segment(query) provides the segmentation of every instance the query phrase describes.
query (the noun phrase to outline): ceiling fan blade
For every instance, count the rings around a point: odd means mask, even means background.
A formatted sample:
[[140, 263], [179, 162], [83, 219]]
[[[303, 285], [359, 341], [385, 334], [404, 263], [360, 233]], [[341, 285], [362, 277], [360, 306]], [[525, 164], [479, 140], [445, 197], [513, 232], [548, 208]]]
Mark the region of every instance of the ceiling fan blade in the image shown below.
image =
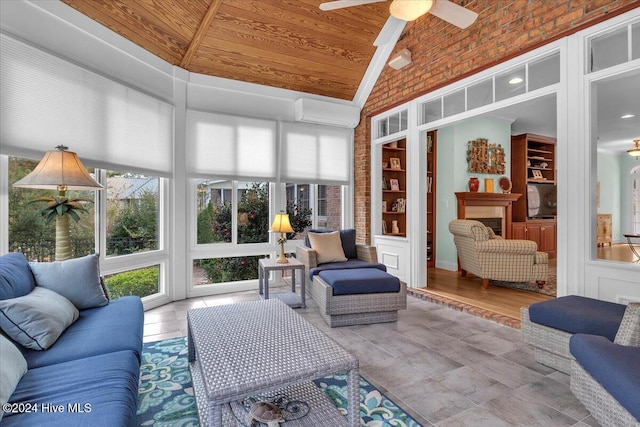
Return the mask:
[[326, 2], [320, 4], [319, 8], [324, 11], [326, 11], [357, 6], [374, 3], [381, 2], [387, 0], [338, 0], [334, 1]]
[[433, 6], [429, 12], [435, 16], [463, 29], [474, 23], [478, 16], [477, 13], [456, 4], [448, 0], [436, 0]]

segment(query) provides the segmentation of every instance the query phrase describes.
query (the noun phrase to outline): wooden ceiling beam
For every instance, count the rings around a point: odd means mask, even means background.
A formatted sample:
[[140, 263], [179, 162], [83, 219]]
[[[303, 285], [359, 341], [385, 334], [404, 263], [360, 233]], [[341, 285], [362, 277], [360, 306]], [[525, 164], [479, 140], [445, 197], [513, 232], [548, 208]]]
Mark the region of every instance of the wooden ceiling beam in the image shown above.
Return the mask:
[[193, 37], [187, 50], [179, 65], [182, 68], [187, 69], [193, 56], [198, 49], [208, 30], [223, 0], [213, 0], [210, 6], [202, 20], [196, 32]]

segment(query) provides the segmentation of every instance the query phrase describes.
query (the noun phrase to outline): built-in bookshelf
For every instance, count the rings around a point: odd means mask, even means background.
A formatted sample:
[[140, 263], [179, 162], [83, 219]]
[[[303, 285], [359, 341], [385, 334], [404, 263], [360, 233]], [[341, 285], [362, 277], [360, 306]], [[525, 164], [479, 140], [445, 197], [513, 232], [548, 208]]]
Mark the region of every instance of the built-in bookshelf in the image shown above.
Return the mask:
[[403, 139], [382, 145], [382, 204], [381, 208], [382, 212], [382, 234], [390, 236], [396, 236], [405, 237], [407, 229], [406, 212], [406, 186], [407, 182], [406, 177], [406, 167], [407, 163], [406, 154], [406, 139]]
[[426, 250], [427, 256], [427, 268], [435, 267], [436, 251], [436, 167], [437, 159], [436, 155], [437, 135], [437, 131], [431, 131], [426, 134], [425, 142], [426, 146], [426, 166], [427, 166], [425, 187], [426, 193], [426, 220], [427, 246]]
[[536, 241], [539, 251], [547, 252], [551, 258], [556, 257], [557, 247], [557, 225], [555, 217], [543, 218], [532, 218], [529, 203], [528, 186], [533, 184], [539, 188], [548, 188], [556, 185], [556, 167], [555, 160], [556, 138], [532, 134], [523, 134], [511, 137], [511, 170], [512, 192], [523, 195], [513, 203], [512, 226], [511, 237], [515, 239], [524, 239]]

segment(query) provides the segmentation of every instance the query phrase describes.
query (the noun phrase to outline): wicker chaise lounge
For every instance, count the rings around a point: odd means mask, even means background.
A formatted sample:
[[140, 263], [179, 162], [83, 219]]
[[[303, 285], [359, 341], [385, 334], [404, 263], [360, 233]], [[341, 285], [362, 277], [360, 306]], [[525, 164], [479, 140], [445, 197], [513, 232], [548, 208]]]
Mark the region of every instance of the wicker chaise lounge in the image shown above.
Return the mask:
[[320, 314], [330, 327], [397, 321], [399, 309], [406, 309], [406, 284], [399, 281], [396, 277], [386, 273], [386, 267], [378, 262], [376, 247], [355, 243], [355, 230], [340, 230], [344, 256], [331, 257], [331, 262], [322, 262], [327, 260], [326, 254], [322, 255], [317, 250], [311, 247], [311, 243], [307, 246], [298, 246], [295, 257], [305, 265], [305, 271], [310, 280], [307, 290], [319, 307]]

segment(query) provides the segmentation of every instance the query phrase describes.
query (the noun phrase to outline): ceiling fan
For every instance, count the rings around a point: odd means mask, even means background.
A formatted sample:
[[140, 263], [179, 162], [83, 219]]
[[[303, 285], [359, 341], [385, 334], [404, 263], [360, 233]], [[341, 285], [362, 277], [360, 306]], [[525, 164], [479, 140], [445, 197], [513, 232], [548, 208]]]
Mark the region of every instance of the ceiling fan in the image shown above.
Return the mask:
[[[425, 14], [430, 13], [460, 28], [466, 28], [477, 20], [478, 14], [454, 3], [448, 0], [393, 0], [389, 8], [391, 16], [406, 21], [412, 21]], [[387, 0], [337, 0], [327, 2], [320, 4], [320, 9], [326, 11], [368, 4], [385, 1]]]

